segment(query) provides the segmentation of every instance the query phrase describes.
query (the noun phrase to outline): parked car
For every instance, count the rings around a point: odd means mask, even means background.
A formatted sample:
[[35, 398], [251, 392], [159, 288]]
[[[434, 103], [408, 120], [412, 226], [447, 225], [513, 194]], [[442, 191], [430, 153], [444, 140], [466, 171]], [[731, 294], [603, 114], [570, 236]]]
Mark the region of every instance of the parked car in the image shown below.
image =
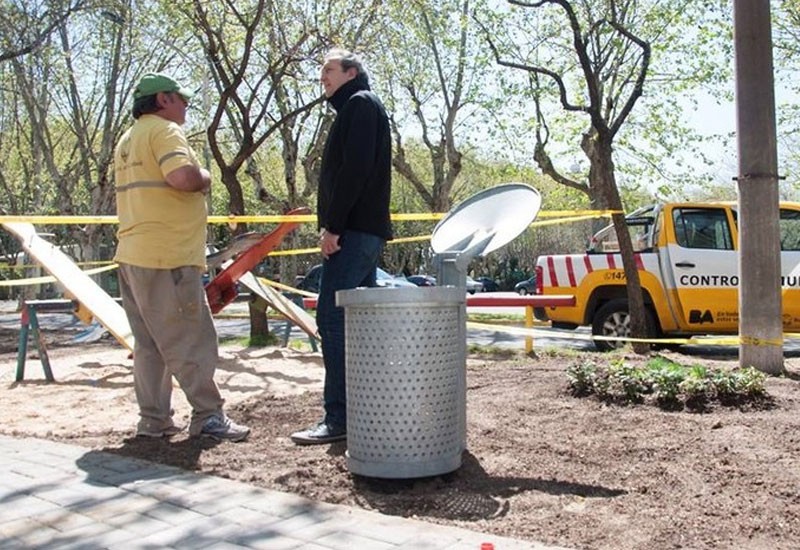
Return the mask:
[[436, 278], [432, 276], [428, 275], [419, 274], [417, 275], [413, 275], [406, 277], [407, 280], [413, 283], [417, 286], [422, 287], [427, 287], [436, 286]]
[[381, 268], [377, 268], [377, 272], [376, 276], [377, 280], [376, 282], [378, 287], [395, 288], [416, 288], [418, 286], [402, 277], [398, 277], [390, 274]]
[[[322, 271], [322, 265], [318, 264], [310, 269], [306, 275], [298, 280], [295, 285], [298, 289], [309, 292], [318, 293], [319, 291], [320, 280]], [[377, 268], [377, 286], [381, 287], [396, 288], [413, 288], [417, 286], [401, 277], [396, 277], [391, 275], [381, 268]]]
[[318, 293], [322, 267], [321, 265], [315, 265], [307, 272], [305, 276], [301, 276], [296, 279], [295, 286], [297, 289], [309, 292]]
[[536, 277], [535, 275], [525, 280], [521, 281], [515, 285], [514, 289], [518, 294], [523, 295], [534, 294], [536, 287]]
[[482, 292], [495, 292], [499, 291], [499, 284], [494, 280], [488, 277], [479, 277], [475, 280], [482, 284]]
[[483, 286], [481, 282], [477, 281], [471, 277], [467, 275], [466, 278], [466, 289], [468, 293], [472, 294], [483, 291]]

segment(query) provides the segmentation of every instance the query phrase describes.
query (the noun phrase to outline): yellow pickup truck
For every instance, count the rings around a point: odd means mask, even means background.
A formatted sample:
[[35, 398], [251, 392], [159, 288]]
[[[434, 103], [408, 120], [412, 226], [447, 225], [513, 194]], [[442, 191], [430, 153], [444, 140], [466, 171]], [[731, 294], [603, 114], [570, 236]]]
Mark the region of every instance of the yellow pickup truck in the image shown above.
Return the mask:
[[[681, 337], [702, 334], [734, 334], [738, 332], [738, 288], [739, 284], [737, 206], [733, 203], [667, 203], [640, 208], [626, 217], [633, 243], [643, 291], [650, 336]], [[540, 256], [537, 260], [537, 294], [575, 295], [575, 305], [538, 308], [534, 311], [537, 319], [551, 322], [554, 327], [574, 329], [579, 326], [591, 326], [593, 335], [624, 337], [630, 336], [626, 281], [614, 228], [609, 225], [593, 237], [585, 254]], [[800, 332], [800, 202], [780, 204], [781, 281], [784, 329], [788, 332]], [[595, 340], [595, 346], [602, 351], [622, 346], [624, 341]]]

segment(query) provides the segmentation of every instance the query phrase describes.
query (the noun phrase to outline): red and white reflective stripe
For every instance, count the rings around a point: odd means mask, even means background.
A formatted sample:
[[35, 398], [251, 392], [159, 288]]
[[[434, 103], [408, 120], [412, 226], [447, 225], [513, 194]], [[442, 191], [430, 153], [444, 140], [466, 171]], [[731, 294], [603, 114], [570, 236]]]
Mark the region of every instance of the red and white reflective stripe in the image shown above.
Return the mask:
[[[598, 270], [617, 269], [622, 269], [621, 255], [617, 254], [604, 254], [592, 255], [581, 255], [546, 256], [546, 265], [542, 271], [544, 277], [543, 286], [561, 287], [563, 283], [572, 288], [577, 287], [582, 279], [588, 274]], [[656, 256], [649, 253], [645, 258], [639, 253], [634, 254], [637, 270], [643, 271], [648, 270], [644, 263], [651, 264], [649, 269], [655, 273], [658, 268]]]
[[555, 263], [555, 258], [552, 256], [547, 256], [547, 273], [549, 276], [549, 286], [558, 287], [558, 282], [556, 274]]
[[566, 267], [569, 284], [570, 287], [576, 287], [577, 285], [575, 274], [573, 267], [573, 256], [566, 256]]

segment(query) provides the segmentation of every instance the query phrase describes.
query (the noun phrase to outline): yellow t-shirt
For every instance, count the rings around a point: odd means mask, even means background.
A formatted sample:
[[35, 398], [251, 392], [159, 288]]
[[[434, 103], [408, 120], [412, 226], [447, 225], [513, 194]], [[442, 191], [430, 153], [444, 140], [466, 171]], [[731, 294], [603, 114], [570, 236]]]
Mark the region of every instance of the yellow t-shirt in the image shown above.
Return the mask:
[[115, 176], [117, 211], [119, 219], [118, 244], [115, 260], [140, 267], [168, 269], [190, 265], [205, 267], [205, 254], [207, 211], [205, 196], [202, 192], [187, 192], [178, 190], [166, 184], [165, 175], [178, 168], [192, 164], [197, 166], [198, 162], [180, 126], [156, 115], [142, 115], [123, 136], [115, 149]]

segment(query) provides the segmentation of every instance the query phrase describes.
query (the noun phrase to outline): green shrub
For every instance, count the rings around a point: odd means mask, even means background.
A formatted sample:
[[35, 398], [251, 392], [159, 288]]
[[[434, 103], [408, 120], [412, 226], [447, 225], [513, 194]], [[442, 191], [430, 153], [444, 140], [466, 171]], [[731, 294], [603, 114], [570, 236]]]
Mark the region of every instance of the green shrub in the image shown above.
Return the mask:
[[566, 371], [571, 392], [577, 396], [596, 395], [599, 399], [641, 403], [650, 395], [660, 405], [664, 407], [702, 409], [713, 398], [727, 404], [744, 399], [752, 399], [765, 396], [765, 374], [752, 368], [731, 370], [709, 369], [701, 365], [685, 366], [661, 357], [656, 357], [643, 366], [626, 363], [624, 358], [615, 359], [607, 365], [599, 365], [593, 361], [587, 360], [571, 364]]
[[652, 392], [652, 379], [647, 371], [635, 366], [627, 364], [621, 359], [611, 362], [608, 373], [610, 393], [615, 396], [623, 397], [626, 401], [641, 402], [644, 395]]
[[597, 367], [595, 363], [591, 362], [576, 362], [567, 367], [566, 373], [569, 380], [569, 387], [573, 394], [578, 395], [588, 395], [594, 392], [593, 381], [595, 371]]
[[679, 384], [679, 390], [687, 399], [712, 397], [715, 393], [715, 387], [713, 381], [709, 376], [708, 370], [704, 367], [700, 366], [695, 366], [686, 370], [684, 379]]
[[685, 377], [685, 372], [683, 367], [675, 363], [670, 363], [666, 364], [662, 364], [651, 370], [651, 374], [654, 394], [657, 400], [663, 403], [673, 403], [677, 401], [680, 393], [680, 385], [683, 381]]
[[751, 367], [746, 368], [731, 371], [730, 375], [733, 380], [732, 385], [735, 393], [751, 397], [765, 396], [766, 392], [765, 386], [766, 374]]

